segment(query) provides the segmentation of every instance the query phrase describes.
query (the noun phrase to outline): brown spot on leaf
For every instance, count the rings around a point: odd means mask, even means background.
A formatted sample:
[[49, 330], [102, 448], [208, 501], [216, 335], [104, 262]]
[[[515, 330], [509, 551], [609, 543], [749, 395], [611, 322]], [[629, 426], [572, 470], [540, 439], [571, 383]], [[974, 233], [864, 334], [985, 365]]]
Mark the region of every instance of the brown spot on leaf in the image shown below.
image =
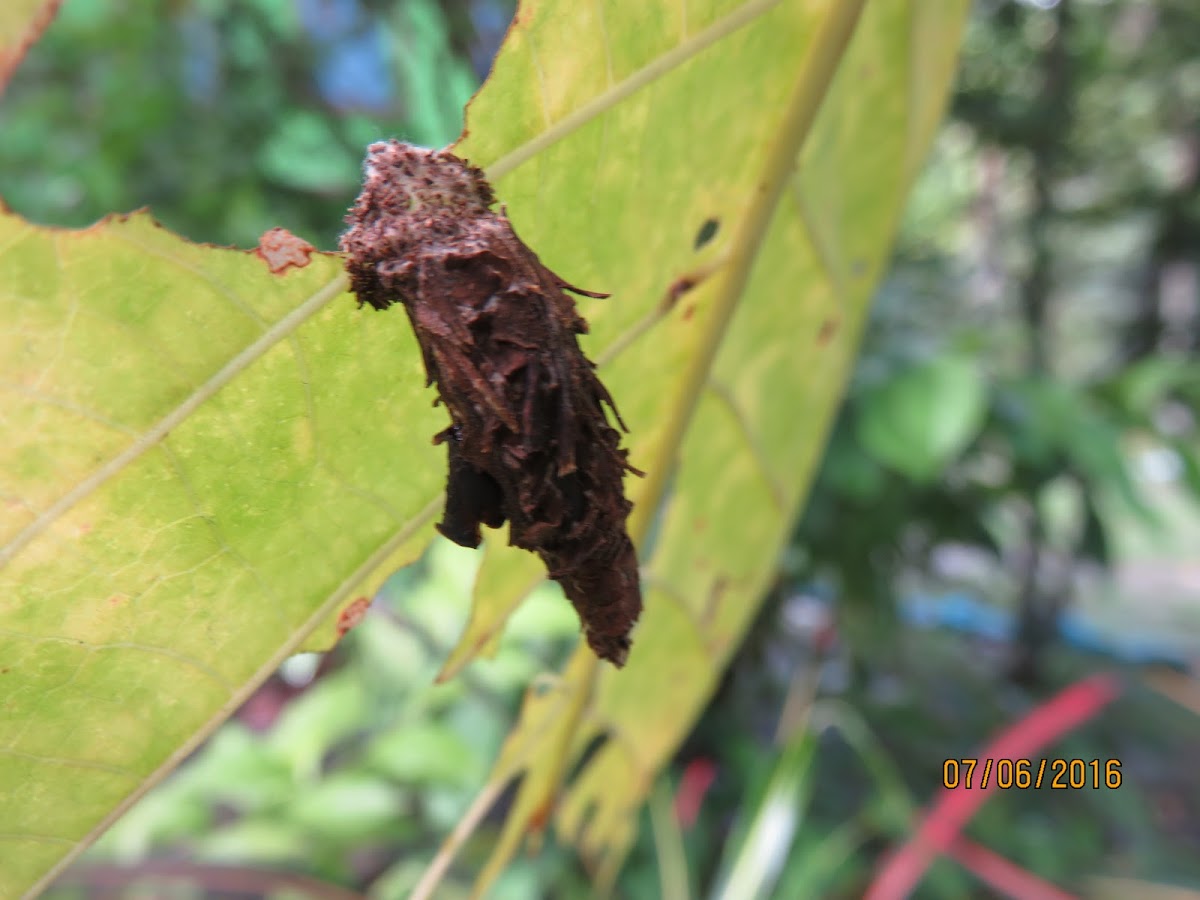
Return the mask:
[[713, 623], [722, 600], [730, 587], [730, 580], [727, 576], [722, 574], [715, 578], [700, 617], [701, 622], [707, 627]]
[[694, 274], [688, 274], [678, 278], [672, 283], [668, 289], [667, 295], [664, 301], [664, 307], [668, 309], [673, 308], [680, 298], [685, 294], [693, 289], [699, 282], [699, 277]]
[[471, 656], [478, 656], [482, 654], [485, 649], [495, 636], [495, 629], [488, 629], [485, 633], [481, 634], [475, 642], [471, 652]]
[[281, 227], [276, 227], [267, 231], [261, 236], [258, 248], [253, 252], [265, 261], [273, 274], [279, 274], [290, 267], [302, 268], [308, 265], [312, 254], [315, 250], [314, 246]]
[[578, 611], [586, 638], [596, 654], [620, 667], [627, 657], [631, 631], [642, 609], [636, 554], [624, 526], [632, 505], [623, 494], [623, 475], [634, 470], [605, 411], [610, 410], [617, 426], [625, 428], [612, 399], [576, 340], [589, 329], [566, 291], [587, 296], [605, 296], [579, 289], [549, 270], [515, 233], [503, 210], [493, 212], [494, 194], [483, 173], [452, 154], [389, 141], [368, 147], [363, 190], [346, 219], [350, 227], [342, 239], [352, 288], [360, 302], [381, 311], [397, 303], [404, 305], [420, 346], [429, 383], [435, 384], [452, 424], [433, 438], [447, 447], [449, 469], [444, 516], [437, 530], [461, 546], [479, 546], [482, 526], [497, 528], [508, 521], [510, 543], [538, 554]]
[[549, 801], [542, 804], [531, 812], [529, 819], [528, 832], [532, 835], [540, 834], [544, 830], [554, 806], [553, 801]]
[[371, 599], [364, 596], [356, 599], [346, 606], [339, 615], [337, 623], [337, 636], [339, 640], [350, 630], [359, 624], [365, 616], [371, 604]]
[[684, 309], [681, 315], [681, 320], [685, 321], [689, 321], [693, 318], [696, 308], [695, 304], [689, 304]]
[[831, 318], [824, 321], [822, 324], [817, 337], [817, 344], [824, 347], [834, 336], [837, 332], [840, 326], [840, 320], [836, 318]]
[[717, 269], [721, 264], [720, 260], [702, 266], [678, 276], [668, 287], [658, 307], [658, 314], [663, 315], [672, 310], [678, 303], [681, 298], [708, 279]]

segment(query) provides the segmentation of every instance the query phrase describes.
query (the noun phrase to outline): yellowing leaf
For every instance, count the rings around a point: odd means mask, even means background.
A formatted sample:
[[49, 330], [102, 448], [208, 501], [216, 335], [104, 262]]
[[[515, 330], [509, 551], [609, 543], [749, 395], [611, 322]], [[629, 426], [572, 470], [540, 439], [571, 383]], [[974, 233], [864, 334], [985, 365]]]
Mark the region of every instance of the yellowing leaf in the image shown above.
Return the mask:
[[[613, 298], [583, 305], [593, 330], [586, 342], [630, 427], [631, 461], [649, 475], [626, 483], [635, 508], [631, 524], [645, 568], [646, 608], [625, 670], [597, 666], [581, 649], [549, 691], [533, 692], [493, 774], [492, 785], [525, 773], [500, 844], [477, 889], [483, 892], [528, 829], [539, 830], [563, 788], [562, 779], [583, 748], [598, 735], [608, 738], [561, 796], [559, 830], [606, 879], [616, 873], [648, 787], [698, 714], [761, 601], [796, 514], [849, 367], [872, 288], [884, 265], [901, 206], [942, 112], [967, 4], [965, 0], [625, 3], [545, 2], [523, 5], [486, 84], [468, 110], [469, 133], [456, 149], [491, 174], [519, 232], [551, 268], [585, 288], [613, 292]], [[527, 560], [495, 541], [479, 574], [471, 624], [446, 668], [453, 672], [496, 635], [536, 573]]]
[[0, 809], [0, 896], [17, 896], [128, 805], [230, 713], [322, 619], [328, 619], [427, 543], [441, 493], [443, 460], [429, 441], [440, 417], [430, 404], [412, 335], [403, 319], [357, 310], [344, 288], [340, 257], [317, 254], [307, 266], [275, 276], [255, 254], [190, 245], [139, 214], [76, 232], [38, 228], [5, 214], [0, 219], [0, 382], [5, 440], [0, 455], [0, 695]]

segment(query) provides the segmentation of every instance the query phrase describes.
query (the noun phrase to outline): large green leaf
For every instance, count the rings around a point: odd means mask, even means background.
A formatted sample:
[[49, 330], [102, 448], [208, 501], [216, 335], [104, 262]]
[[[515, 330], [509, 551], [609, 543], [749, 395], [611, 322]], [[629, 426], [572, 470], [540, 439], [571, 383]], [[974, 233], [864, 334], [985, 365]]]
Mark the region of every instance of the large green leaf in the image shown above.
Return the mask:
[[316, 254], [309, 265], [274, 275], [255, 254], [191, 245], [139, 215], [76, 232], [36, 228], [8, 214], [0, 218], [0, 381], [6, 440], [1, 455], [0, 681], [4, 706], [0, 742], [0, 897], [15, 896], [98, 831], [229, 714], [314, 627], [378, 583], [382, 573], [414, 558], [429, 538], [444, 464], [428, 438], [441, 418], [430, 406], [415, 345], [401, 318], [355, 312], [336, 256]]
[[[627, 485], [637, 506], [631, 524], [646, 566], [646, 609], [626, 671], [599, 668], [586, 651], [533, 689], [488, 788], [527, 773], [492, 871], [530, 825], [544, 821], [568, 766], [596, 734], [610, 737], [562, 797], [562, 832], [611, 873], [629, 842], [644, 792], [699, 710], [756, 609], [795, 514], [844, 380], [872, 285], [881, 270], [901, 204], [941, 112], [966, 0], [883, 0], [867, 5], [831, 0], [589, 5], [550, 0], [524, 7], [471, 114], [460, 153], [487, 167], [519, 231], [553, 269], [580, 286], [615, 294], [582, 307], [594, 327], [587, 342], [631, 427], [632, 461], [650, 474]], [[430, 407], [417, 350], [403, 315], [355, 311], [331, 255], [278, 275], [250, 254], [191, 245], [138, 216], [75, 232], [36, 228], [10, 215], [0, 217], [0, 382], [7, 441], [1, 454], [0, 673], [5, 708], [0, 739], [0, 896], [17, 895], [50, 873], [205, 737], [305, 637], [427, 544], [438, 508], [445, 459], [429, 442], [445, 414]], [[450, 672], [498, 634], [510, 609], [542, 574], [535, 561], [505, 548], [491, 540], [471, 620]]]

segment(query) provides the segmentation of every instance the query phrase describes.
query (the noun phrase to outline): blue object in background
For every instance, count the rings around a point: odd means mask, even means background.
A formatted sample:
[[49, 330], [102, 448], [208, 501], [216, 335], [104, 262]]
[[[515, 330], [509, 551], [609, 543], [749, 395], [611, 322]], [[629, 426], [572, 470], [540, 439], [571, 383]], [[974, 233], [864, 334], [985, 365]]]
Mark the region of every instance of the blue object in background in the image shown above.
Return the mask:
[[357, 0], [297, 0], [297, 10], [302, 24], [320, 49], [322, 57], [317, 67], [316, 81], [322, 95], [334, 108], [379, 111], [389, 109], [395, 97], [395, 86], [386, 56], [387, 46], [380, 24], [369, 16]]
[[[951, 593], [937, 596], [912, 596], [901, 601], [900, 612], [904, 621], [921, 628], [944, 628], [984, 639], [1003, 642], [1011, 641], [1016, 635], [1016, 620], [1013, 614], [967, 594]], [[1163, 664], [1182, 669], [1189, 669], [1189, 657], [1194, 654], [1185, 640], [1171, 640], [1160, 635], [1121, 634], [1104, 631], [1077, 613], [1069, 612], [1060, 619], [1059, 636], [1068, 645], [1081, 651], [1110, 657], [1123, 663], [1136, 665]]]

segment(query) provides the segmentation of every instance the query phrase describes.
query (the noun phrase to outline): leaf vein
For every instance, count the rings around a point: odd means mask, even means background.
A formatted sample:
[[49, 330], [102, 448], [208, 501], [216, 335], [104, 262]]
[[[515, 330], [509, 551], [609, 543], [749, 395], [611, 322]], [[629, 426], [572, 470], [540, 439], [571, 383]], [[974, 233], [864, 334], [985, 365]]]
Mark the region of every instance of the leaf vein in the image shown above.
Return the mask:
[[146, 255], [154, 257], [185, 271], [197, 279], [210, 285], [216, 293], [237, 310], [260, 325], [265, 327], [267, 323], [253, 306], [242, 299], [237, 293], [211, 276], [206, 271], [187, 262], [174, 254], [165, 252], [159, 248], [136, 239], [129, 234], [119, 229], [112, 229], [109, 233], [114, 237], [128, 243]]
[[6, 566], [18, 553], [59, 519], [158, 443], [202, 404], [263, 355], [280, 340], [346, 290], [345, 275], [335, 279], [282, 319], [236, 356], [173, 410], [148, 429], [127, 448], [70, 490], [0, 549], [0, 568]]
[[742, 438], [754, 461], [756, 469], [766, 484], [771, 498], [778, 511], [782, 512], [787, 509], [786, 492], [783, 481], [773, 473], [762, 442], [754, 432], [746, 414], [728, 387], [717, 379], [710, 377], [708, 381], [709, 390], [720, 402], [734, 421], [737, 431]]
[[47, 765], [96, 771], [119, 775], [135, 780], [141, 780], [142, 774], [128, 768], [114, 765], [86, 760], [26, 753], [8, 748], [0, 748], [0, 755], [27, 760], [37, 763]]
[[548, 127], [545, 131], [501, 157], [486, 168], [489, 180], [496, 181], [586, 124], [596, 117], [694, 57], [718, 41], [751, 22], [779, 3], [781, 0], [751, 0], [737, 10], [663, 54], [619, 83], [579, 106], [569, 114]]

